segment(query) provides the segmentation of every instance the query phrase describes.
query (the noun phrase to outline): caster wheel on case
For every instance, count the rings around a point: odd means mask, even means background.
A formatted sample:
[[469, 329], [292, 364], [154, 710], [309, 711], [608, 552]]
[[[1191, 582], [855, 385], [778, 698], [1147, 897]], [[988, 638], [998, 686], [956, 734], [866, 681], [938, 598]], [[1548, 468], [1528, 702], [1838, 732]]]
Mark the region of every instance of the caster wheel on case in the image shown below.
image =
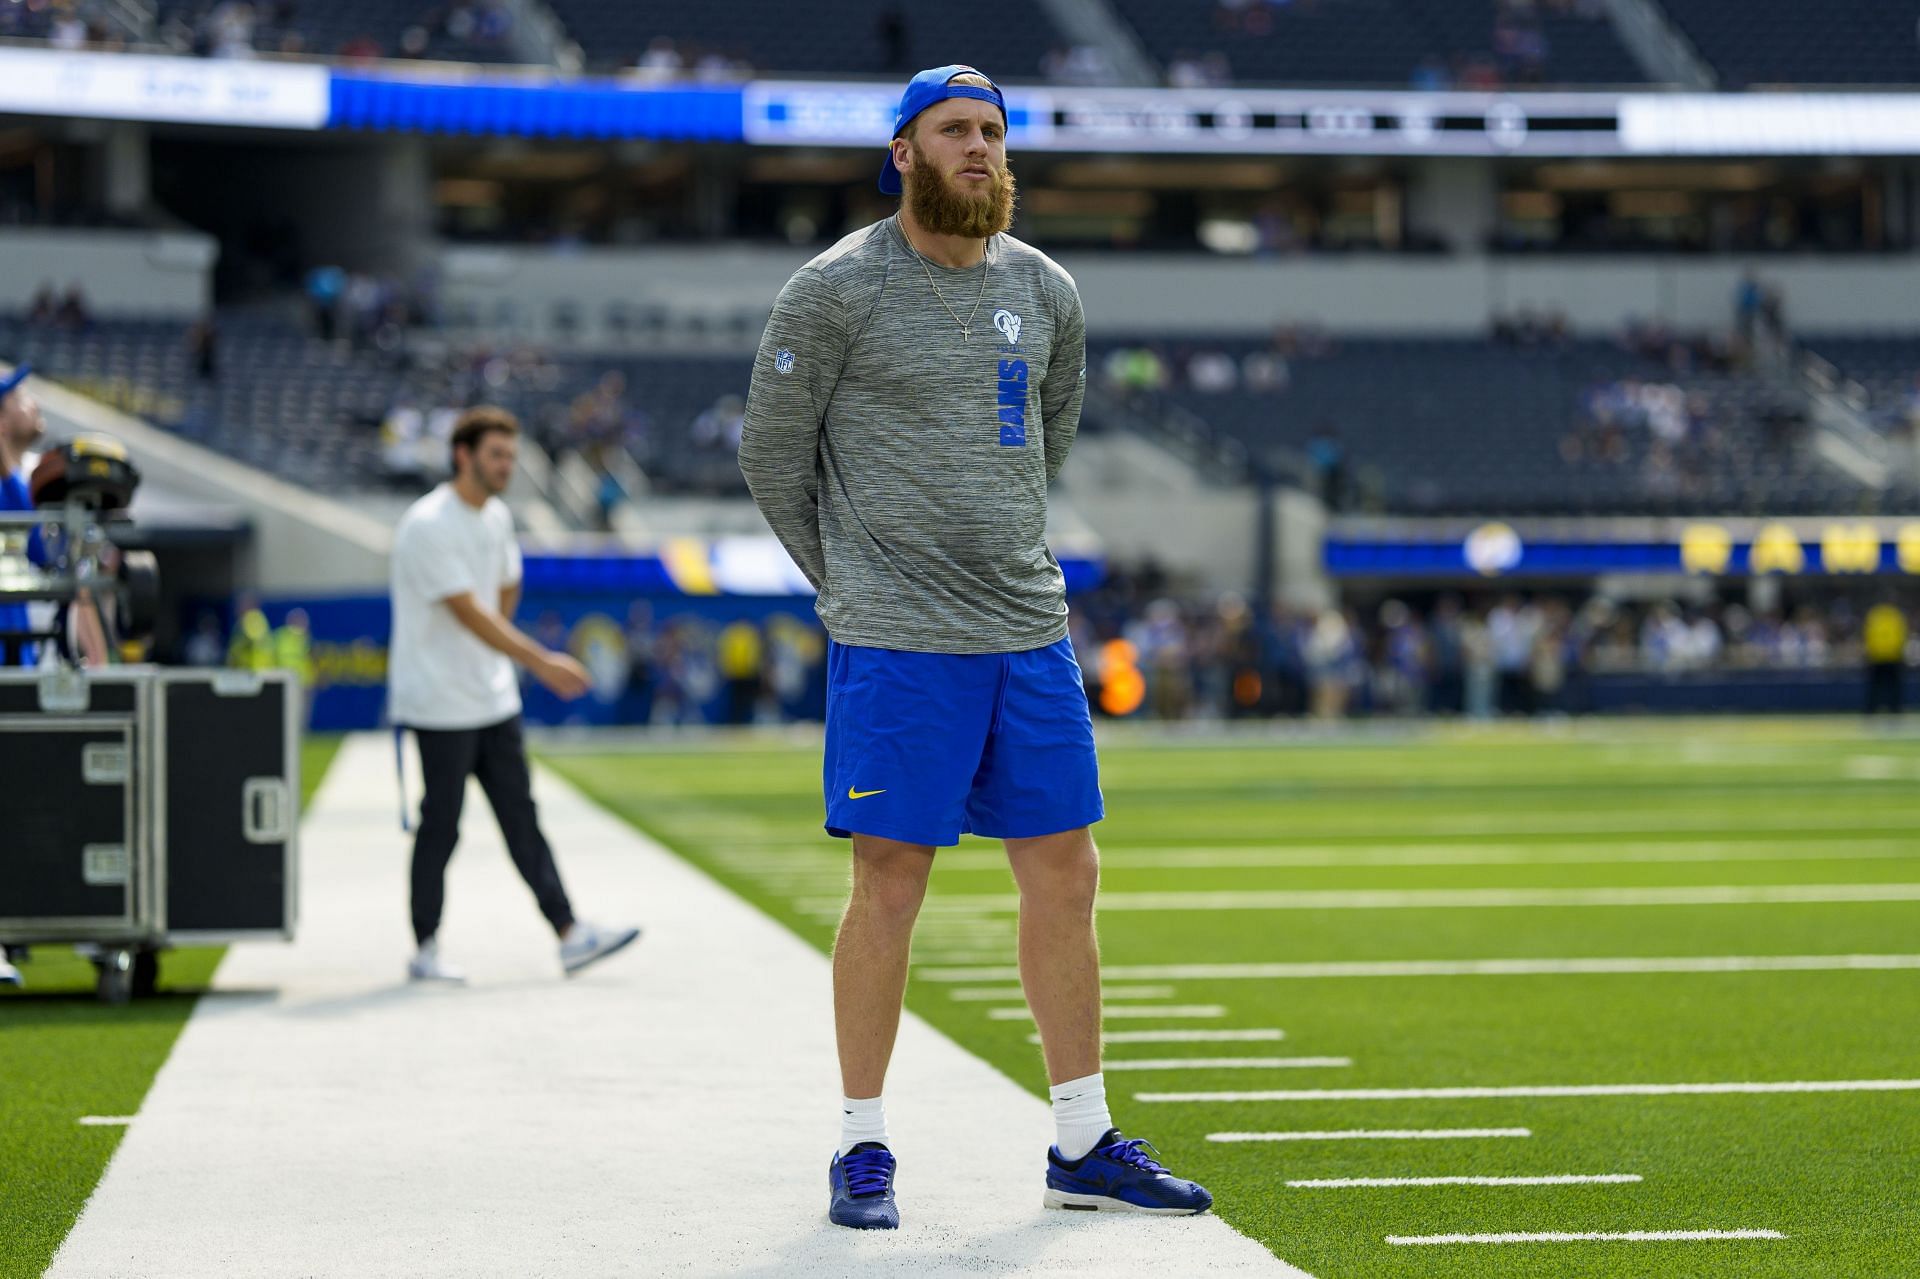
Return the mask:
[[103, 950], [94, 961], [98, 975], [97, 989], [98, 999], [110, 1005], [125, 1005], [133, 994], [134, 955], [126, 950]]

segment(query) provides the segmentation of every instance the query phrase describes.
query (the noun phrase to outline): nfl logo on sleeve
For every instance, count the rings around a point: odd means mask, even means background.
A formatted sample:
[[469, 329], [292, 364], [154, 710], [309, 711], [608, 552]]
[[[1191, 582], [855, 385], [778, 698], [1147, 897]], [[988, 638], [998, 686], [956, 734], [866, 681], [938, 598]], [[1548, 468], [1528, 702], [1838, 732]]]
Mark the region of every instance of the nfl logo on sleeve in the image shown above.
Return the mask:
[[784, 375], [792, 372], [795, 362], [795, 356], [791, 350], [783, 348], [777, 351], [775, 359], [775, 367], [777, 372]]

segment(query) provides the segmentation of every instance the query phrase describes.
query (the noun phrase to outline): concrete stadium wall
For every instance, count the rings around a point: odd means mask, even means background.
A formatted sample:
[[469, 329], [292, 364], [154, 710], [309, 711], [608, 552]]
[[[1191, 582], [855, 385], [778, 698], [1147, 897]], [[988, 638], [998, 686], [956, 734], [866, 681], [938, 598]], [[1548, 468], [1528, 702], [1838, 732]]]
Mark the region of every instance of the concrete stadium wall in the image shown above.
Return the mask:
[[[243, 586], [280, 594], [334, 594], [385, 593], [392, 532], [386, 524], [330, 499], [265, 474], [37, 378], [29, 383], [47, 418], [49, 438], [60, 440], [82, 433], [108, 434], [126, 445], [146, 487], [165, 492], [175, 505], [200, 504], [211, 511], [242, 514], [252, 526], [253, 538]], [[132, 511], [137, 519], [142, 506], [138, 495]]]
[[[1610, 333], [1629, 317], [1656, 318], [1688, 329], [1729, 325], [1735, 286], [1748, 265], [1784, 290], [1789, 322], [1805, 331], [1864, 332], [1914, 328], [1920, 321], [1920, 255], [1685, 259], [1641, 256], [1585, 257], [1402, 257], [1367, 255], [1267, 259], [1062, 253], [1059, 260], [1077, 277], [1093, 334], [1245, 332], [1279, 323], [1315, 323], [1338, 331], [1467, 335], [1485, 332], [1494, 317], [1524, 307], [1563, 311], [1577, 331]], [[729, 246], [709, 249], [572, 250], [447, 248], [440, 253], [444, 296], [490, 319], [503, 302], [517, 305], [531, 333], [550, 335], [553, 304], [568, 301], [581, 309], [584, 341], [604, 341], [607, 304], [617, 301], [725, 322], [740, 316], [752, 335], [790, 272], [811, 256], [810, 250]]]
[[218, 251], [213, 238], [194, 232], [0, 228], [0, 311], [24, 311], [42, 285], [51, 284], [62, 294], [77, 282], [96, 314], [130, 317], [189, 318], [204, 314], [212, 304], [212, 277]]
[[[1111, 562], [1135, 567], [1149, 558], [1180, 580], [1216, 591], [1250, 594], [1256, 590], [1260, 528], [1259, 497], [1253, 486], [1213, 484], [1177, 456], [1144, 437], [1122, 432], [1082, 435], [1061, 476], [1054, 506], [1068, 506]], [[1296, 607], [1321, 607], [1336, 596], [1324, 571], [1322, 550], [1328, 518], [1324, 504], [1299, 490], [1277, 490], [1272, 530], [1273, 590], [1278, 599]]]

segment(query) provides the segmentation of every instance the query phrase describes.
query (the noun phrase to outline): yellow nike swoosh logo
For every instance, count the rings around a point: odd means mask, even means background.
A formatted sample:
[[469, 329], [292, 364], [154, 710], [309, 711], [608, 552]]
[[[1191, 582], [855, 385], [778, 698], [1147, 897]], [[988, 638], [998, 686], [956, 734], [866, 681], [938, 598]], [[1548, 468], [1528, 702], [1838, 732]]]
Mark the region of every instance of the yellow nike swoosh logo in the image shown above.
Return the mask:
[[884, 788], [877, 790], [864, 791], [859, 791], [850, 786], [848, 793], [848, 799], [855, 800], [886, 792]]

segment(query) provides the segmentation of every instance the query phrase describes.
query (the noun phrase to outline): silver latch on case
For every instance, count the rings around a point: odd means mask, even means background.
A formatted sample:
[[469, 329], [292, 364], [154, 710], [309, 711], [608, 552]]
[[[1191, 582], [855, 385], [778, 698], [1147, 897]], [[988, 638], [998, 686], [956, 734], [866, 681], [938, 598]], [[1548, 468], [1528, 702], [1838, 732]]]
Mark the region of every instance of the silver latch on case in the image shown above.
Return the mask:
[[278, 777], [257, 777], [246, 780], [242, 791], [244, 837], [253, 844], [282, 844], [290, 837], [292, 808], [289, 789], [285, 780]]
[[84, 747], [82, 758], [83, 779], [89, 785], [125, 785], [130, 778], [129, 755], [126, 745], [114, 743], [90, 743]]
[[71, 713], [88, 711], [90, 704], [90, 691], [86, 677], [76, 670], [61, 667], [42, 675], [37, 683], [41, 710], [48, 713]]
[[88, 844], [83, 846], [82, 877], [86, 885], [96, 887], [123, 886], [127, 883], [129, 860], [126, 846], [117, 844]]

